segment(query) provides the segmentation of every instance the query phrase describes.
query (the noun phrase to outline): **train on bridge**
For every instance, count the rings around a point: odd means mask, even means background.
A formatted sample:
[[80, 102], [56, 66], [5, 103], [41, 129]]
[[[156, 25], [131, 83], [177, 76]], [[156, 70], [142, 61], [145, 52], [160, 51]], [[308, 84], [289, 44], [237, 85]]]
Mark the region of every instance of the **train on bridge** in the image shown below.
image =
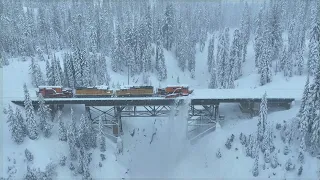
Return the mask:
[[187, 96], [193, 93], [193, 89], [191, 91], [187, 85], [171, 85], [164, 88], [158, 88], [156, 89], [152, 86], [125, 86], [115, 90], [113, 90], [106, 86], [87, 87], [67, 88], [60, 86], [38, 86], [37, 97], [40, 93], [44, 98], [95, 98], [128, 97], [156, 97], [173, 98], [183, 96]]

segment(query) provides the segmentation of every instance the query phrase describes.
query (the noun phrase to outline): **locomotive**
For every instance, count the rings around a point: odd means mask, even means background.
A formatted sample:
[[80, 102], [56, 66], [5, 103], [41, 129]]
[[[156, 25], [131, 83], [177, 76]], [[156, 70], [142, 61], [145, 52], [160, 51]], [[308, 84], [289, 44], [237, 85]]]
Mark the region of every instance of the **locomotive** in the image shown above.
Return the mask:
[[129, 86], [123, 87], [119, 89], [113, 90], [108, 87], [77, 87], [73, 89], [69, 88], [65, 88], [61, 86], [39, 86], [39, 91], [36, 92], [38, 97], [39, 93], [45, 98], [99, 98], [122, 97], [156, 97], [173, 98], [181, 96], [187, 96], [193, 93], [193, 90], [189, 90], [189, 87], [185, 85], [171, 85], [164, 88], [157, 88], [155, 93], [153, 86]]

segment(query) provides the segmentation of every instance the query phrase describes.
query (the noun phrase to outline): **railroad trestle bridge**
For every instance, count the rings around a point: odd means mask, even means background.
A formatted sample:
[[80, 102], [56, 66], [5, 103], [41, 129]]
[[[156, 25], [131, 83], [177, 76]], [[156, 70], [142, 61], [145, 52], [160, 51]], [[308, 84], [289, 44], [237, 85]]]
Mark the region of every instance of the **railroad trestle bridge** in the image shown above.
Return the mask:
[[[51, 107], [56, 106], [62, 107], [67, 104], [72, 105], [84, 105], [89, 117], [95, 124], [99, 122], [100, 117], [103, 119], [106, 130], [105, 135], [113, 139], [123, 134], [122, 123], [122, 118], [127, 117], [167, 117], [176, 114], [181, 106], [188, 107], [188, 118], [187, 122], [188, 130], [187, 135], [190, 140], [192, 140], [202, 136], [205, 134], [214, 130], [218, 122], [224, 119], [224, 115], [219, 114], [219, 105], [223, 103], [239, 103], [239, 106], [242, 112], [249, 113], [253, 116], [258, 111], [257, 106], [261, 103], [261, 98], [199, 98], [181, 97], [173, 99], [159, 98], [150, 97], [146, 98], [140, 97], [134, 98], [51, 98], [44, 99], [45, 103], [51, 106]], [[292, 101], [294, 101], [294, 98], [267, 98], [268, 102], [268, 106], [273, 106], [282, 107], [289, 110]], [[12, 100], [13, 103], [23, 106], [23, 100]], [[32, 99], [33, 106], [37, 106], [38, 102], [38, 99]]]

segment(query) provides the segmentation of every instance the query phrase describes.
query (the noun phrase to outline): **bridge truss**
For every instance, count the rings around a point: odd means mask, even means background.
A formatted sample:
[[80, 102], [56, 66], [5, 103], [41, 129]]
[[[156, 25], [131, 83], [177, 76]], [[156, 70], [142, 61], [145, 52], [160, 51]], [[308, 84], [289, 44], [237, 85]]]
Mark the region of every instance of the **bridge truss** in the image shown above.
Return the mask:
[[[85, 105], [86, 112], [87, 112], [89, 117], [93, 122], [94, 124], [98, 124], [100, 118], [102, 118], [106, 130], [104, 134], [115, 140], [118, 136], [123, 134], [122, 122], [122, 118], [129, 117], [139, 117], [143, 118], [148, 117], [168, 117], [171, 115], [177, 115], [179, 108], [180, 104], [175, 104], [173, 105], [157, 105], [149, 106], [151, 105], [129, 106], [124, 105], [122, 106], [91, 106]], [[219, 104], [215, 104], [213, 105], [188, 105], [188, 118], [186, 121], [188, 127], [187, 136], [190, 140], [200, 137], [204, 133], [211, 129], [212, 130], [214, 129], [217, 122], [223, 119], [221, 115], [219, 119], [219, 114], [218, 110]]]

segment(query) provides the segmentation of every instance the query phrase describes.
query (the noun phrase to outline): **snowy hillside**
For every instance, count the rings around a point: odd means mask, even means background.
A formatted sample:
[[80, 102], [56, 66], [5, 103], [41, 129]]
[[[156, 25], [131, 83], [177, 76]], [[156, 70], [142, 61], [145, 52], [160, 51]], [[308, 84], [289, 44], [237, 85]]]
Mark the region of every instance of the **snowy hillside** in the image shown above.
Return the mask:
[[[320, 25], [316, 21], [316, 15], [319, 11], [317, 1], [281, 0], [264, 3], [237, 2], [225, 1], [221, 3], [187, 2], [174, 3], [157, 1], [149, 2], [135, 2], [128, 0], [118, 3], [111, 1], [95, 1], [91, 3], [83, 1], [53, 2], [44, 3], [28, 1], [14, 2], [4, 0], [0, 5], [0, 31], [0, 74], [4, 77], [0, 91], [2, 120], [0, 124], [1, 164], [0, 179], [24, 179], [28, 180], [49, 178], [58, 179], [98, 179], [111, 178], [115, 179], [154, 178], [265, 179], [318, 179], [319, 175], [320, 129], [320, 64], [319, 59]], [[36, 98], [37, 85], [61, 85], [66, 87], [109, 85], [112, 89], [128, 84], [128, 76], [130, 85], [151, 85], [156, 88], [174, 84], [186, 84], [196, 91], [190, 96], [204, 98], [214, 97], [245, 98], [262, 98], [259, 116], [252, 117], [240, 111], [238, 104], [224, 103], [220, 105], [219, 114], [225, 116], [216, 130], [191, 143], [186, 137], [188, 113], [188, 106], [180, 106], [178, 115], [173, 113], [168, 117], [122, 117], [123, 124], [122, 147], [102, 135], [102, 120], [95, 126], [84, 116], [85, 110], [84, 105], [65, 105], [60, 114], [56, 113], [52, 121], [48, 114], [49, 110], [43, 104], [32, 110], [29, 97]], [[264, 97], [291, 97], [296, 98], [290, 110], [281, 110], [267, 109], [268, 101]], [[25, 99], [25, 107], [16, 106], [10, 100]], [[39, 104], [44, 102], [39, 97]]]

